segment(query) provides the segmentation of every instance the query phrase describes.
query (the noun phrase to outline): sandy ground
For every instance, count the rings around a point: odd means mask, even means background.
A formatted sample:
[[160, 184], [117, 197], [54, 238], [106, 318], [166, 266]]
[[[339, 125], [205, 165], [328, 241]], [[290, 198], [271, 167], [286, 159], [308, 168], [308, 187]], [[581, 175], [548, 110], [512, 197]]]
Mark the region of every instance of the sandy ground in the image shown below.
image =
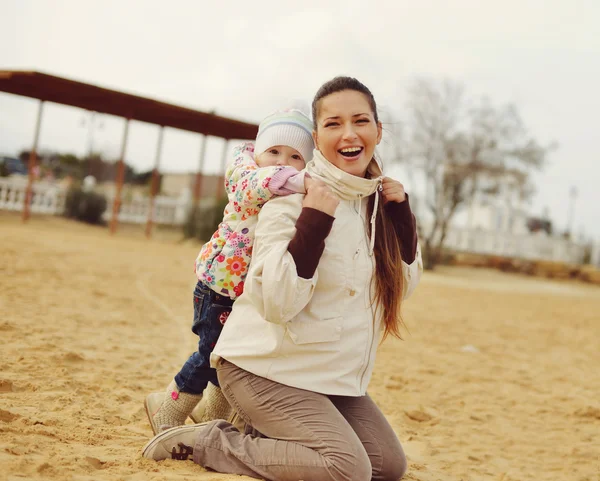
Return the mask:
[[[151, 434], [142, 406], [146, 393], [163, 388], [196, 345], [190, 327], [193, 278], [192, 265], [199, 245], [176, 242], [177, 234], [164, 232], [153, 241], [144, 240], [139, 229], [125, 228], [112, 238], [106, 230], [53, 218], [36, 218], [24, 226], [15, 215], [0, 212], [0, 479], [147, 480], [226, 480], [243, 478], [207, 472], [190, 462], [170, 461], [158, 463], [140, 458], [140, 450]], [[598, 481], [600, 474], [600, 288], [592, 286], [533, 279], [483, 270], [453, 268], [426, 275], [414, 296], [405, 306], [405, 318], [410, 330], [403, 341], [388, 341], [381, 347], [370, 393], [390, 420], [407, 451], [410, 467], [406, 479], [423, 481], [496, 480], [500, 481], [551, 480]]]

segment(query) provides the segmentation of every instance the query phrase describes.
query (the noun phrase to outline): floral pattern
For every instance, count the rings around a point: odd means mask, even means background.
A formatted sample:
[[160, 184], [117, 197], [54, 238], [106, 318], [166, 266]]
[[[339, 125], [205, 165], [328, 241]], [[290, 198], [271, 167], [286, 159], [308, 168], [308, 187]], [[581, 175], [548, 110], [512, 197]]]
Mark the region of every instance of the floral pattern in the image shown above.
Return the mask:
[[269, 183], [273, 176], [285, 167], [269, 167], [259, 168], [254, 161], [254, 144], [245, 143], [235, 148], [233, 163], [227, 168], [225, 185], [229, 200], [224, 212], [224, 218], [211, 238], [202, 248], [195, 262], [195, 272], [199, 280], [203, 281], [214, 291], [234, 299], [242, 294], [251, 256], [257, 217], [262, 206], [275, 195], [269, 190]]

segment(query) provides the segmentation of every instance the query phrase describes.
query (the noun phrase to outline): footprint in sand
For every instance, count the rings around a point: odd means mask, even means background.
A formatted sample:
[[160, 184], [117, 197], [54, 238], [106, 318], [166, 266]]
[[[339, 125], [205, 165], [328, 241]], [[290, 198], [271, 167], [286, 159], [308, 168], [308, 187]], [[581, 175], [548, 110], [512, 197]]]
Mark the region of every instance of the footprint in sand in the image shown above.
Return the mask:
[[579, 409], [575, 411], [575, 415], [579, 417], [582, 417], [595, 419], [600, 420], [600, 408], [597, 408], [589, 406], [588, 407]]
[[90, 465], [95, 469], [99, 470], [100, 469], [104, 469], [104, 464], [106, 463], [96, 458], [87, 456], [89, 457], [85, 457], [86, 462]]
[[12, 381], [7, 380], [3, 379], [0, 379], [0, 392], [12, 392], [13, 390], [13, 385]]
[[403, 389], [407, 382], [401, 376], [395, 375], [390, 375], [385, 378], [384, 383], [384, 388], [391, 390], [399, 390]]
[[65, 354], [63, 358], [65, 362], [80, 362], [85, 361], [85, 358], [80, 354], [72, 352], [68, 352], [70, 353]]
[[21, 416], [20, 415], [12, 413], [12, 412], [6, 410], [0, 409], [0, 421], [3, 422], [7, 422], [9, 423], [19, 418]]
[[435, 419], [434, 415], [427, 412], [421, 409], [414, 409], [412, 410], [406, 410], [405, 415], [410, 419], [414, 421], [421, 422], [429, 422]]

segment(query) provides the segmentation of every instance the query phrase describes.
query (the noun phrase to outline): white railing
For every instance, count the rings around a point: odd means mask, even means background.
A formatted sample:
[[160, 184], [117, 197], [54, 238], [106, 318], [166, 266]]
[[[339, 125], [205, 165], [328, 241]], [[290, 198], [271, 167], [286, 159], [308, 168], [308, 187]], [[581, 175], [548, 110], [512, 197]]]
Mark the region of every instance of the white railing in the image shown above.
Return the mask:
[[563, 238], [548, 236], [542, 233], [517, 235], [507, 232], [500, 232], [485, 230], [457, 227], [449, 229], [444, 246], [455, 251], [488, 255], [492, 255], [533, 260], [545, 260], [577, 264], [582, 262], [585, 254], [585, 246]]
[[592, 248], [591, 260], [591, 264], [595, 266], [600, 268], [600, 241], [599, 243], [595, 243]]
[[[54, 215], [61, 215], [65, 210], [66, 190], [61, 186], [44, 182], [35, 182], [33, 186], [33, 194], [31, 206], [31, 213]], [[153, 222], [159, 224], [179, 226], [185, 223], [191, 203], [188, 195], [177, 198], [163, 196], [156, 196], [154, 205]], [[22, 211], [24, 203], [27, 182], [26, 178], [13, 177], [0, 180], [0, 210]], [[134, 199], [122, 201], [118, 218], [119, 222], [138, 224], [143, 224], [147, 222], [150, 205], [149, 198]], [[107, 195], [107, 208], [103, 216], [104, 221], [109, 221], [112, 215], [113, 199]], [[200, 201], [200, 207], [209, 207], [215, 203], [214, 199], [207, 198]]]
[[[158, 224], [175, 225], [182, 225], [185, 221], [187, 213], [187, 203], [182, 203], [180, 199], [161, 196], [156, 196], [154, 205], [153, 222]], [[147, 223], [150, 206], [149, 198], [140, 198], [124, 201], [122, 201], [118, 217], [119, 222], [137, 224], [142, 224]], [[107, 197], [107, 208], [103, 216], [104, 220], [109, 221], [112, 216], [113, 198]]]
[[[45, 183], [34, 183], [32, 191], [33, 193], [31, 202], [30, 211], [33, 213], [54, 215], [61, 214], [64, 210], [66, 194], [59, 186]], [[24, 203], [27, 183], [27, 179], [15, 178], [9, 178], [5, 179], [0, 179], [0, 209], [5, 210], [18, 211], [22, 211]]]
[[[509, 233], [458, 227], [449, 228], [445, 244], [446, 247], [457, 251], [535, 260], [546, 260], [576, 264], [582, 262], [586, 247], [563, 238], [551, 237], [541, 233], [517, 235]], [[65, 189], [55, 184], [38, 182], [33, 184], [33, 193], [31, 212], [40, 214], [59, 215], [64, 212], [66, 193]], [[177, 226], [184, 224], [191, 204], [190, 195], [183, 195], [178, 198], [159, 196], [155, 197], [153, 223]], [[0, 209], [16, 211], [21, 211], [24, 203], [27, 178], [12, 177], [0, 180]], [[118, 218], [120, 223], [146, 224], [150, 205], [148, 197], [122, 201]], [[107, 209], [102, 217], [108, 222], [112, 215], [112, 199], [109, 195], [107, 199]], [[592, 264], [600, 265], [600, 245], [596, 245], [592, 253]], [[214, 199], [201, 199], [200, 207], [208, 207], [214, 204]]]
[[[191, 205], [191, 200], [187, 197], [182, 197], [176, 198], [164, 196], [157, 196], [154, 203], [153, 222], [158, 224], [178, 226], [185, 224]], [[122, 201], [118, 217], [119, 222], [138, 224], [145, 224], [148, 218], [150, 206], [149, 198], [138, 198], [125, 201]], [[107, 208], [103, 216], [104, 221], [109, 221], [112, 216], [113, 197], [107, 197]], [[200, 207], [206, 208], [214, 205], [215, 201], [211, 198], [200, 199]]]

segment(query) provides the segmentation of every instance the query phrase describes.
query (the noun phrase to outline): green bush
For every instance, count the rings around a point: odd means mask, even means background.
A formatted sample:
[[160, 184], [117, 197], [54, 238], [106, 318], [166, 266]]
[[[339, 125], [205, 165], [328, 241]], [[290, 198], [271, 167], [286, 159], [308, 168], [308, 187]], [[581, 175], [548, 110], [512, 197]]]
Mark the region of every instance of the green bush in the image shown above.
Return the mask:
[[200, 208], [192, 209], [186, 222], [183, 227], [185, 238], [195, 238], [205, 242], [209, 240], [217, 229], [219, 224], [222, 220], [224, 210], [229, 200], [225, 197], [220, 200], [216, 205], [208, 208]]
[[64, 216], [92, 224], [104, 224], [102, 217], [107, 207], [107, 202], [104, 196], [95, 192], [85, 192], [77, 187], [69, 190], [66, 197], [65, 210]]

